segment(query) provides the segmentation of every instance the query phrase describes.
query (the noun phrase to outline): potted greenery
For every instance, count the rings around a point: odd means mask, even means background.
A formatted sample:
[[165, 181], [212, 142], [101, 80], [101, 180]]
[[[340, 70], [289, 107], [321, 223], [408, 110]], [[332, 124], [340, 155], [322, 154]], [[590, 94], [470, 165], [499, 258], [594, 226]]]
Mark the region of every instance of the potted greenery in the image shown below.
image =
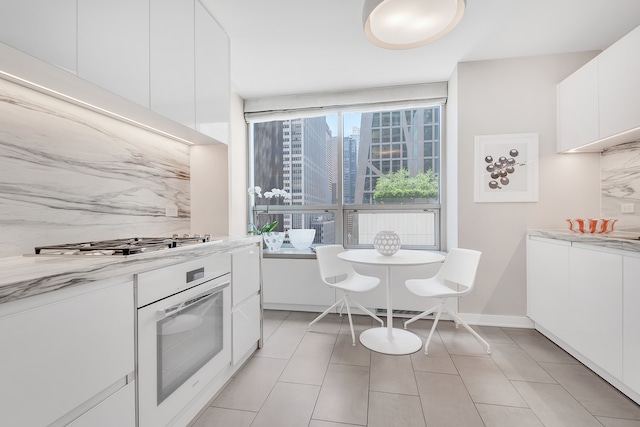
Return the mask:
[[396, 204], [421, 202], [426, 203], [433, 200], [437, 200], [439, 189], [438, 180], [431, 168], [425, 172], [421, 172], [410, 178], [408, 169], [401, 169], [385, 176], [378, 178], [376, 184], [373, 197], [375, 202], [383, 204], [388, 203]]

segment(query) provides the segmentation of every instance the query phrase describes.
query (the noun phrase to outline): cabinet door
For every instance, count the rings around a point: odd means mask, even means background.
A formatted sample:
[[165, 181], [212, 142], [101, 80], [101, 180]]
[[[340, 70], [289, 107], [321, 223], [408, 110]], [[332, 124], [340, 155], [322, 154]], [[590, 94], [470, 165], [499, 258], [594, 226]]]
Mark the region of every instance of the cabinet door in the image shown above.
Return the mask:
[[233, 334], [232, 355], [232, 364], [236, 364], [252, 347], [255, 348], [261, 334], [261, 320], [260, 295], [256, 294], [250, 298], [232, 309]]
[[195, 125], [194, 33], [194, 1], [155, 0], [150, 3], [150, 104], [151, 110], [193, 129]]
[[68, 425], [68, 427], [135, 427], [136, 423], [135, 410], [135, 382], [131, 382], [114, 394]]
[[73, 73], [76, 71], [76, 0], [22, 0], [18, 1], [0, 1], [0, 41], [44, 61], [62, 68]]
[[107, 2], [100, 0], [78, 0], [78, 76], [141, 105], [149, 108], [149, 0], [112, 0]]
[[638, 302], [640, 302], [640, 258], [625, 256], [623, 259], [623, 282], [624, 302], [623, 311], [624, 315], [623, 326], [624, 333], [623, 338], [623, 383], [631, 388], [638, 393], [640, 393], [640, 311], [638, 308]]
[[569, 323], [569, 257], [570, 243], [564, 241], [529, 237], [527, 241], [527, 290], [528, 316], [536, 323], [563, 340], [568, 340], [570, 335]]
[[134, 370], [134, 307], [132, 282], [127, 282], [0, 318], [0, 336], [3, 340], [0, 355], [0, 399], [2, 403], [2, 424], [9, 426], [41, 426], [48, 425], [100, 394]]
[[570, 304], [569, 309], [572, 331], [571, 336], [566, 339], [567, 343], [594, 363], [617, 378], [622, 380], [622, 256], [573, 246], [570, 252]]
[[263, 263], [263, 302], [268, 309], [267, 304], [274, 304], [274, 307], [286, 307], [292, 305], [299, 305], [303, 309], [310, 306], [316, 309], [327, 308], [335, 302], [335, 290], [326, 285], [321, 279], [316, 259], [290, 259], [264, 258]]
[[595, 58], [560, 83], [557, 88], [558, 104], [558, 152], [564, 152], [599, 139], [598, 77], [598, 58]]
[[600, 138], [611, 136], [640, 126], [640, 85], [637, 80], [640, 72], [640, 27], [638, 27], [608, 48], [599, 55], [599, 60]]
[[237, 249], [231, 252], [232, 262], [232, 306], [235, 306], [254, 294], [258, 293], [260, 289], [260, 249], [256, 244], [248, 247]]
[[230, 88], [229, 39], [227, 35], [204, 7], [196, 0], [195, 7], [195, 74], [196, 130], [224, 143], [229, 143]]

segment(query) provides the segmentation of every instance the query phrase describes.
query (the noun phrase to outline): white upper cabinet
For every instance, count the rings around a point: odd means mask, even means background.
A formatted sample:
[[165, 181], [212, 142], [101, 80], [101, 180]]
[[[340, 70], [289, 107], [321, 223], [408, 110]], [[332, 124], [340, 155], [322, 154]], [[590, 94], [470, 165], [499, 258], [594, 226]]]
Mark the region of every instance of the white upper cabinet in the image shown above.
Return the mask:
[[149, 100], [149, 0], [112, 0], [107, 2], [100, 0], [78, 0], [78, 76], [95, 84], [148, 108]]
[[600, 137], [604, 138], [639, 127], [640, 123], [640, 26], [599, 55], [600, 61], [599, 71], [600, 115]]
[[598, 58], [595, 58], [559, 84], [557, 88], [558, 103], [558, 151], [563, 152], [589, 143], [599, 139], [598, 73]]
[[0, 41], [37, 58], [73, 73], [76, 73], [76, 0], [21, 0], [17, 1], [0, 1]]
[[195, 94], [194, 1], [162, 0], [154, 0], [150, 5], [150, 59], [151, 69], [150, 76], [151, 100], [150, 104], [151, 110], [191, 128], [195, 130]]
[[[19, 71], [28, 81], [95, 106], [117, 117], [122, 116], [140, 124], [197, 144], [228, 143], [230, 104], [229, 38], [204, 6], [198, 0], [14, 0], [0, 1], [0, 41], [6, 49], [16, 53], [4, 63], [6, 68]], [[33, 62], [32, 57], [45, 62], [36, 68], [24, 64]], [[71, 73], [51, 71], [50, 63]]]
[[196, 130], [224, 143], [228, 143], [229, 129], [230, 94], [229, 40], [227, 35], [204, 7], [197, 1], [195, 7], [195, 80]]
[[598, 152], [615, 145], [640, 139], [640, 86], [638, 79], [640, 72], [640, 27], [637, 27], [558, 85], [558, 151], [563, 152], [571, 150], [586, 152]]

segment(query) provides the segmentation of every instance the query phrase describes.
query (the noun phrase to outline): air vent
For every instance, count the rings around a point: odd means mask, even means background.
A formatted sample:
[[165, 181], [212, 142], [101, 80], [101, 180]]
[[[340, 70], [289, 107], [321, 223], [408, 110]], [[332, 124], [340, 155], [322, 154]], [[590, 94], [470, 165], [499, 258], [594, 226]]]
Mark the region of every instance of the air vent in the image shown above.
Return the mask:
[[[413, 317], [423, 312], [420, 311], [406, 310], [393, 310], [392, 315], [396, 317]], [[374, 311], [376, 315], [385, 315], [386, 317], [387, 311], [387, 310], [383, 308], [378, 308]], [[434, 317], [434, 314], [431, 314], [426, 316], [423, 318], [429, 319]]]

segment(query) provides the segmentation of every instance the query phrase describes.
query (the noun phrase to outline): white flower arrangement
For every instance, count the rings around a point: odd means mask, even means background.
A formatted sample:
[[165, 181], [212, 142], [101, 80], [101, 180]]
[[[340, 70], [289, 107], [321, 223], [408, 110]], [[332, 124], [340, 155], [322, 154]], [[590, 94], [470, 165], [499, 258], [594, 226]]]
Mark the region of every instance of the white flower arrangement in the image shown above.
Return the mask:
[[[268, 199], [266, 214], [269, 214], [269, 208], [272, 198], [282, 197], [285, 200], [291, 200], [291, 195], [286, 190], [274, 188], [269, 191], [262, 193], [262, 188], [258, 186], [248, 188], [248, 195], [253, 198], [264, 198]], [[263, 225], [260, 229], [256, 227], [255, 223], [250, 224], [249, 234], [254, 234], [259, 235], [270, 232], [278, 225], [278, 221], [276, 220]], [[254, 205], [254, 218], [258, 217]]]

